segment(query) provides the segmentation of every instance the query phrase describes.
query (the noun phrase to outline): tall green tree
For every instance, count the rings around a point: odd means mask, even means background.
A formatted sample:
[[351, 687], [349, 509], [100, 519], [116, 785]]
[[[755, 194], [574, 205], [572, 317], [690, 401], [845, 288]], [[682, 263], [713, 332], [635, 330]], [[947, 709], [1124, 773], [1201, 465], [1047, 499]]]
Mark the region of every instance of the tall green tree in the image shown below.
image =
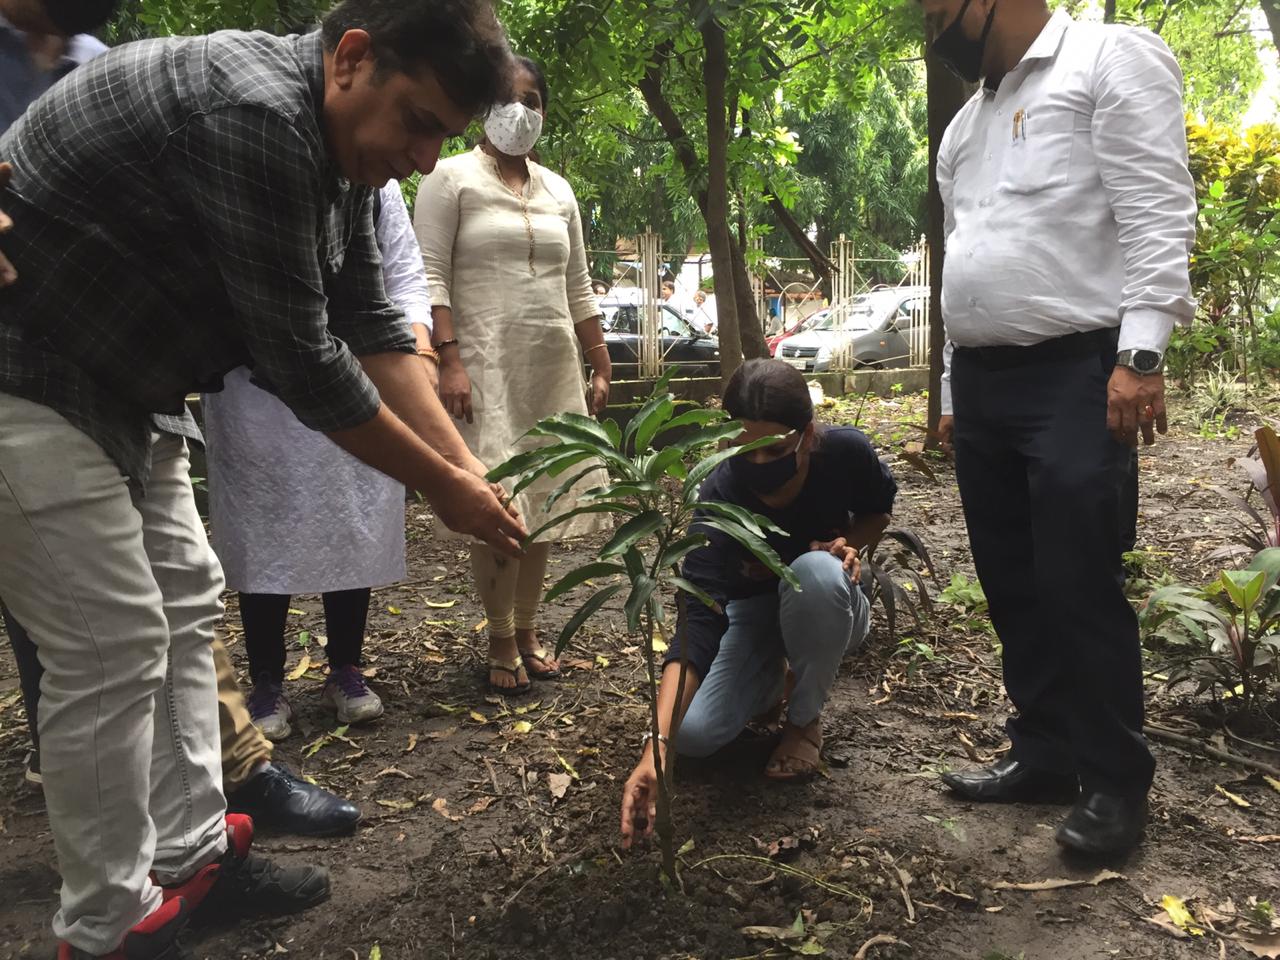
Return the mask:
[[908, 34], [894, 28], [908, 10], [888, 0], [646, 0], [620, 7], [612, 0], [596, 7], [576, 0], [512, 0], [502, 11], [518, 48], [564, 71], [577, 103], [589, 104], [592, 117], [609, 117], [605, 125], [579, 132], [587, 156], [626, 155], [625, 140], [638, 137], [648, 120], [628, 114], [638, 97], [665, 140], [669, 161], [655, 166], [669, 198], [678, 182], [678, 195], [691, 198], [700, 216], [713, 262], [724, 376], [730, 375], [742, 357], [764, 355], [763, 332], [757, 320], [747, 267], [751, 213], [767, 204], [799, 246], [808, 242], [801, 226], [785, 212], [797, 196], [794, 164], [801, 147], [786, 123], [787, 111], [811, 112], [836, 97], [858, 100], [871, 88], [879, 60]]

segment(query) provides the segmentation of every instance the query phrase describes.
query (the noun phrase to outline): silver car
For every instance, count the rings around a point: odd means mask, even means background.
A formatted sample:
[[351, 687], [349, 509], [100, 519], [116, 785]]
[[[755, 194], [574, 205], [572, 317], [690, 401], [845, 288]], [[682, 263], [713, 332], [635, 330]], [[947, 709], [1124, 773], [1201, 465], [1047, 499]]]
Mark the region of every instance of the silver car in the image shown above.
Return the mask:
[[844, 308], [836, 307], [830, 309], [802, 332], [783, 341], [778, 348], [778, 358], [804, 372], [827, 372], [846, 346], [853, 365], [880, 368], [904, 367], [909, 365], [911, 332], [914, 325], [928, 323], [928, 288], [921, 285], [878, 289], [858, 296]]

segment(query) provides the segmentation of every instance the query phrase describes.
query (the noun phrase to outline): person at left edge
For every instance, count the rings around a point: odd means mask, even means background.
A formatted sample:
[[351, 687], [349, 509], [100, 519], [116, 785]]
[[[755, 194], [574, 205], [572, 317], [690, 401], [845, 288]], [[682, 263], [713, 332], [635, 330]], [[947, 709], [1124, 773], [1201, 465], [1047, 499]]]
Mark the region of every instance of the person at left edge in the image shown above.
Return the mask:
[[524, 532], [461, 442], [429, 384], [407, 323], [385, 298], [373, 234], [371, 188], [412, 169], [430, 170], [444, 138], [505, 93], [511, 53], [487, 0], [346, 0], [327, 14], [319, 34], [283, 38], [236, 32], [139, 42], [105, 53], [55, 86], [0, 138], [0, 156], [13, 163], [0, 205], [13, 221], [0, 243], [18, 278], [0, 291], [0, 595], [30, 633], [45, 669], [41, 731], [45, 796], [62, 879], [61, 906], [53, 923], [61, 958], [170, 956], [188, 915], [231, 918], [304, 909], [329, 896], [328, 872], [316, 867], [280, 868], [252, 852], [250, 819], [226, 814], [221, 786], [211, 637], [223, 581], [194, 507], [185, 442], [152, 430], [151, 413], [178, 413], [188, 392], [215, 389], [223, 373], [245, 363], [307, 424], [359, 458], [423, 493], [443, 522], [517, 554]]
[[[253, 723], [222, 640], [215, 637], [212, 646], [217, 672], [223, 783], [230, 809], [252, 814], [257, 824], [300, 835], [332, 835], [352, 831], [361, 817], [356, 805], [294, 775], [286, 766], [272, 762], [272, 746]], [[8, 128], [36, 98], [77, 66], [106, 51], [107, 47], [87, 31], [97, 29], [113, 15], [118, 0], [0, 0], [0, 132]], [[38, 726], [41, 668], [33, 641], [0, 599], [0, 611], [14, 651], [33, 746], [24, 775], [32, 784], [41, 785]], [[180, 417], [153, 415], [156, 430], [201, 444], [200, 430], [187, 410]]]

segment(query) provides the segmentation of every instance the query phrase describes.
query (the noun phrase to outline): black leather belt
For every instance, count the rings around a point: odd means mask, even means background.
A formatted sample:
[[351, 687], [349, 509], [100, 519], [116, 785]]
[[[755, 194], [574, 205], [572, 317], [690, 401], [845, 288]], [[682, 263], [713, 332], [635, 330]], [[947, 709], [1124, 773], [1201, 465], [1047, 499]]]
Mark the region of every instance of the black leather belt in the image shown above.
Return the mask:
[[1004, 345], [973, 347], [955, 346], [956, 355], [972, 360], [989, 369], [1004, 369], [1068, 359], [1074, 359], [1111, 354], [1112, 360], [1118, 344], [1119, 327], [1074, 333], [1042, 341], [1031, 345]]

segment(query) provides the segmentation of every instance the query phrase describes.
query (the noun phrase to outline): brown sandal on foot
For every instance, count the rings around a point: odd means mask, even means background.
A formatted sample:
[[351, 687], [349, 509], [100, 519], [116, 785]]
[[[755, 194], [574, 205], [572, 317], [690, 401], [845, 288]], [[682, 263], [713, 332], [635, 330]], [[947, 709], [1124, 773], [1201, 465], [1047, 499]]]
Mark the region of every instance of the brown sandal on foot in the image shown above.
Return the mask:
[[[817, 734], [815, 739], [809, 728], [800, 728], [788, 723], [783, 735], [784, 743], [780, 743], [771, 756], [763, 775], [768, 779], [781, 782], [804, 782], [813, 778], [822, 768], [821, 753], [823, 742], [820, 724], [815, 726], [812, 732]], [[789, 731], [798, 731], [799, 738], [814, 748], [814, 759], [793, 752], [782, 753]], [[794, 744], [790, 745], [794, 749]]]
[[[533, 669], [529, 659], [525, 659], [524, 665], [527, 674], [531, 680], [544, 681], [558, 678], [562, 675], [559, 668], [541, 671]], [[550, 654], [539, 644], [535, 650], [522, 650], [520, 654], [522, 659], [527, 658], [544, 662], [550, 658]]]
[[532, 685], [530, 680], [526, 679], [522, 685], [519, 681], [519, 672], [523, 667], [528, 673], [521, 656], [517, 655], [513, 660], [507, 661], [492, 657], [488, 658], [488, 669], [490, 673], [494, 670], [510, 674], [515, 682], [515, 686], [507, 687], [496, 685], [486, 673], [486, 683], [490, 690], [501, 695], [518, 695], [528, 692]]

